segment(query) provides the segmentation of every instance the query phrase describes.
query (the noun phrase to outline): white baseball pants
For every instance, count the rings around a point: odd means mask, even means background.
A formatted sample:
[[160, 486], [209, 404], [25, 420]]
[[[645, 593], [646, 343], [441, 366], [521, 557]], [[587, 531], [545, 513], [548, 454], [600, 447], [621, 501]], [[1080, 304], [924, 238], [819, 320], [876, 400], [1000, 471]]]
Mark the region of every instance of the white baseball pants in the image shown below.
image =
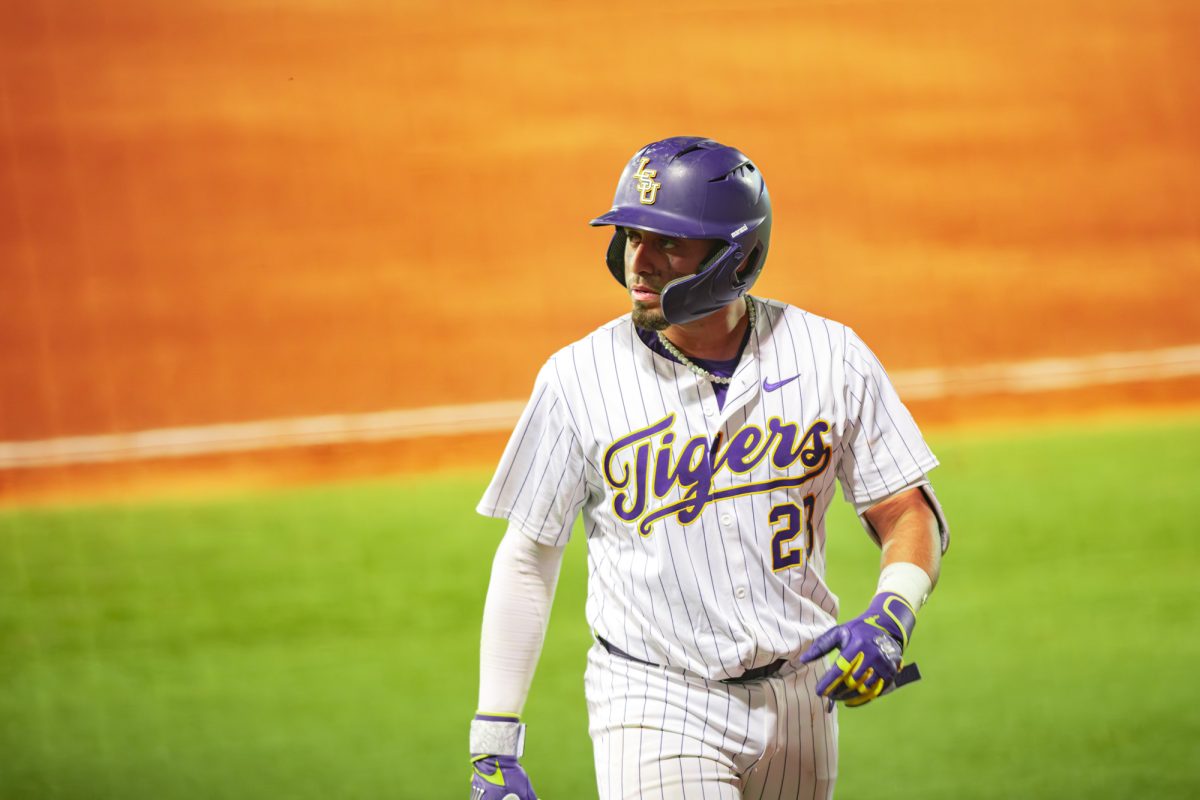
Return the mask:
[[774, 676], [742, 684], [729, 684], [711, 680], [674, 668], [645, 665], [616, 656], [594, 643], [588, 655], [585, 683], [600, 800], [632, 800], [636, 798], [675, 800], [823, 800], [831, 798], [837, 770], [837, 708], [828, 713], [813, 689], [824, 671], [823, 661], [809, 666], [787, 664]]

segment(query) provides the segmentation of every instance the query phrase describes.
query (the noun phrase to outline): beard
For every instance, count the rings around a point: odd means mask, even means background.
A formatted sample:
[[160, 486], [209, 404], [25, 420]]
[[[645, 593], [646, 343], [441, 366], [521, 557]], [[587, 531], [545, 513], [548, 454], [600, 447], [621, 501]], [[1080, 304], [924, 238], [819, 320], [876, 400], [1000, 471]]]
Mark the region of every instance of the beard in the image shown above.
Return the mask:
[[660, 307], [649, 307], [642, 303], [634, 301], [631, 315], [633, 323], [639, 328], [649, 331], [662, 331], [667, 329], [670, 325], [666, 320]]

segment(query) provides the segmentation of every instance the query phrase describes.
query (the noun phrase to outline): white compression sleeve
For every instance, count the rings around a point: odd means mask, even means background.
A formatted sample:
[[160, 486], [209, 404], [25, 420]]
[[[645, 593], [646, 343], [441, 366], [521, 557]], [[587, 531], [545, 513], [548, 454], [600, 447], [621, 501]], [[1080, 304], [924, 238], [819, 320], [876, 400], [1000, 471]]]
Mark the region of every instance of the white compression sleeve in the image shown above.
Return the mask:
[[542, 647], [565, 548], [538, 544], [511, 523], [496, 552], [484, 609], [481, 638], [479, 704], [479, 713], [519, 715], [523, 708]]

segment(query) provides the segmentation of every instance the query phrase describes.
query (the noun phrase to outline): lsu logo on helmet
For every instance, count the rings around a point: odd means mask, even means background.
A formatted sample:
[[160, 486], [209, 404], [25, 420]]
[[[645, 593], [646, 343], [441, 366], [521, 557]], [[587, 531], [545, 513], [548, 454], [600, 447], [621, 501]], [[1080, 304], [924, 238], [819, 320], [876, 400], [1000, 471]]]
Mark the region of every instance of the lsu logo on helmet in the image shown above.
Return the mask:
[[640, 203], [646, 205], [651, 205], [655, 203], [657, 198], [657, 192], [662, 184], [653, 180], [657, 174], [657, 170], [647, 170], [646, 167], [650, 161], [650, 158], [642, 157], [637, 171], [634, 173], [640, 194]]

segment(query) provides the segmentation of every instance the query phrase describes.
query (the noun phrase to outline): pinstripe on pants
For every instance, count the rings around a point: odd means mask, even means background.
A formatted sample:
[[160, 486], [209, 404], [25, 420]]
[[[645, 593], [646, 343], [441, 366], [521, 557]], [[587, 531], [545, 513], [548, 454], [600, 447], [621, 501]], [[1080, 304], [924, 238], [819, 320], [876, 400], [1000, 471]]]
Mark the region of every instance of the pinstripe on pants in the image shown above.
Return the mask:
[[707, 679], [676, 668], [649, 666], [610, 655], [597, 644], [589, 652], [585, 683], [600, 800], [664, 799], [671, 800], [814, 800], [831, 797], [837, 770], [837, 710], [827, 714], [813, 690], [824, 668], [819, 664], [797, 670], [790, 664], [773, 677], [745, 684], [728, 684]]

